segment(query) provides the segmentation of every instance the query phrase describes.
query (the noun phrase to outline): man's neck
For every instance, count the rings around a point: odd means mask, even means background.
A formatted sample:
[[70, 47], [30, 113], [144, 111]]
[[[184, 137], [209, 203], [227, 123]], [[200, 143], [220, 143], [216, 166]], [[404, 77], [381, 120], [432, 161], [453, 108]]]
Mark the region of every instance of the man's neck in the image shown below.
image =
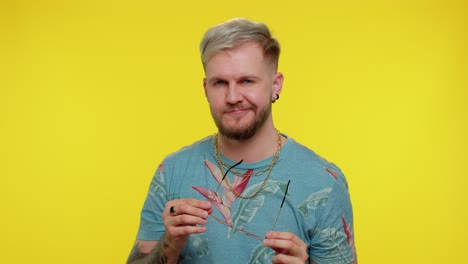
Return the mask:
[[[242, 160], [247, 163], [260, 161], [273, 155], [278, 149], [278, 133], [272, 124], [271, 126], [262, 128], [252, 137], [246, 140], [235, 140], [227, 138], [221, 134], [218, 135], [218, 147], [221, 154], [231, 160], [236, 161]], [[285, 139], [281, 136], [282, 144], [284, 143]]]

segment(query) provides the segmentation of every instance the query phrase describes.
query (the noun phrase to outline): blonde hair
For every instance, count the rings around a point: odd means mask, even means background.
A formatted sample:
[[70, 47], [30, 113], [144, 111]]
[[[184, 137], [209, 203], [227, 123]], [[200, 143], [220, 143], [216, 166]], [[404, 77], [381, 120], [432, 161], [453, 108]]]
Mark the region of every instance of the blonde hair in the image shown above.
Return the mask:
[[248, 42], [258, 43], [262, 47], [264, 57], [270, 61], [277, 71], [280, 52], [280, 46], [278, 41], [274, 38], [273, 38], [269, 29], [264, 23], [256, 22], [243, 18], [235, 18], [210, 28], [205, 34], [200, 45], [200, 50], [203, 66], [205, 67], [207, 63], [216, 53], [227, 50], [234, 49]]

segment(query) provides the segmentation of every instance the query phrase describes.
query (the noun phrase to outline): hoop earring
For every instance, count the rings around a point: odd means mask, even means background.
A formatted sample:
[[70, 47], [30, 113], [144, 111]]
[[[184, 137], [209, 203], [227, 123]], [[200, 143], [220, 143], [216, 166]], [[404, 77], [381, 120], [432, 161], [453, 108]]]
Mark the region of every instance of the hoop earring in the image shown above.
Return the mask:
[[274, 99], [273, 98], [272, 103], [275, 103], [279, 98], [279, 94], [276, 94], [276, 99]]

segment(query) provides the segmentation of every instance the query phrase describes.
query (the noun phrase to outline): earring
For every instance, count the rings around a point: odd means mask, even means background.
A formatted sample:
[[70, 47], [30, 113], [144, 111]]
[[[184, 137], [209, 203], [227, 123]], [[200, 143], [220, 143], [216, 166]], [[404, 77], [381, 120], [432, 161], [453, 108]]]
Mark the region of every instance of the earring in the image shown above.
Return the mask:
[[276, 99], [274, 99], [273, 98], [272, 103], [275, 103], [279, 98], [279, 94], [276, 94]]

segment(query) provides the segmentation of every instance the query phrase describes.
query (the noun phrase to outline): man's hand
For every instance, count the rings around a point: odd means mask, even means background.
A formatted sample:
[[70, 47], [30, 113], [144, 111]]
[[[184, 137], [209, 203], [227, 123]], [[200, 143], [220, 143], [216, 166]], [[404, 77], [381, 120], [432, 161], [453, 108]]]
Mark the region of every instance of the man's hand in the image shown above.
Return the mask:
[[191, 234], [202, 233], [206, 231], [207, 218], [213, 211], [211, 203], [204, 201], [192, 199], [181, 199], [177, 200], [172, 200], [167, 202], [162, 216], [163, 218], [166, 232], [165, 235], [165, 241], [161, 241], [174, 250], [179, 251], [184, 247], [187, 241], [187, 237]]
[[279, 232], [271, 231], [266, 234], [266, 237], [263, 243], [264, 246], [272, 248], [276, 254], [272, 259], [272, 263], [276, 264], [283, 263], [297, 263], [304, 264], [308, 260], [307, 247], [306, 243], [299, 238], [295, 235], [291, 233], [287, 232]]
[[208, 202], [192, 199], [181, 199], [167, 202], [165, 209], [162, 215], [166, 231], [159, 241], [149, 241], [137, 240], [133, 248], [127, 261], [128, 264], [164, 264], [177, 263], [179, 258], [180, 250], [186, 245], [188, 234], [201, 233], [206, 232], [206, 227], [204, 226], [207, 222], [206, 218], [213, 212], [210, 202]]

